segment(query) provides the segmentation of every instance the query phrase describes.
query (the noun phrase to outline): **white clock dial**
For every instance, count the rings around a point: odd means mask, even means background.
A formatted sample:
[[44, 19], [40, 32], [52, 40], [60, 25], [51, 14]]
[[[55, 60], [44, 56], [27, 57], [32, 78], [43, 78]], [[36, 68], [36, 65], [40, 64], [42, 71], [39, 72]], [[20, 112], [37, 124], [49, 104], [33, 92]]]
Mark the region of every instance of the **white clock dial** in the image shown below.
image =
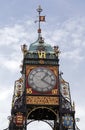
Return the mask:
[[41, 92], [45, 92], [49, 91], [54, 88], [54, 87], [56, 84], [56, 77], [52, 71], [46, 68], [42, 67], [38, 67], [38, 68], [33, 69], [28, 76], [28, 83], [30, 86], [31, 87], [35, 90]]

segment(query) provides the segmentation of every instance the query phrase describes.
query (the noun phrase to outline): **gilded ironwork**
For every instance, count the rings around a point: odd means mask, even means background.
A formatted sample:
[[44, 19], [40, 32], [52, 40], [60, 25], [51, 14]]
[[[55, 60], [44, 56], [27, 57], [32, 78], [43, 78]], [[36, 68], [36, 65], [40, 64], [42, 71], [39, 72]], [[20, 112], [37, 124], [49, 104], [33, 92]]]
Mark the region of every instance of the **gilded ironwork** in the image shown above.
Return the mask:
[[53, 97], [39, 96], [27, 96], [26, 99], [26, 104], [29, 104], [27, 105], [31, 104], [32, 106], [32, 104], [37, 105], [59, 105], [59, 98], [57, 97]]
[[[27, 65], [26, 68], [26, 77], [32, 69], [39, 67], [42, 67], [39, 65]], [[58, 66], [41, 66], [47, 68], [53, 71], [56, 76], [58, 76]]]
[[38, 51], [38, 55], [40, 59], [46, 59], [46, 52], [44, 51]]

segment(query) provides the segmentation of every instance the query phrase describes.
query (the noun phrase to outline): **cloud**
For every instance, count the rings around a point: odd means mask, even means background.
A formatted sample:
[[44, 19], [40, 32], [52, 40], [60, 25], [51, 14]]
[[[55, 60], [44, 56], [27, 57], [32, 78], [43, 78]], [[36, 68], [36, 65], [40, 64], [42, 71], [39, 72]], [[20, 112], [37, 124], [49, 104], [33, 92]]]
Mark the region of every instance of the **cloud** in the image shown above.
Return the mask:
[[[62, 23], [62, 22], [58, 24], [57, 22], [57, 24], [55, 23], [57, 25], [54, 25], [53, 30], [50, 31], [46, 33], [46, 36], [48, 40], [48, 42], [52, 43], [53, 46], [53, 44], [55, 45], [59, 45], [61, 52], [62, 50], [61, 57], [67, 60], [74, 60], [72, 61], [76, 64], [78, 64], [85, 59], [84, 55], [85, 55], [85, 30], [84, 25], [85, 27], [85, 19], [84, 17], [80, 17], [78, 18], [71, 18], [67, 20]], [[50, 36], [50, 40], [49, 38]]]
[[[24, 36], [23, 29], [20, 25], [14, 25], [14, 27], [5, 27], [2, 29], [0, 29], [0, 37], [1, 41], [0, 39], [0, 45], [8, 45], [13, 44], [17, 42], [18, 42], [19, 38], [23, 37]], [[21, 33], [20, 34], [20, 32], [21, 32]]]
[[20, 61], [22, 57], [21, 58], [22, 54], [20, 57], [21, 50], [20, 45], [21, 44], [27, 43], [27, 39], [29, 42], [28, 38], [29, 39], [27, 32], [25, 29], [24, 25], [15, 24], [15, 25], [7, 27], [0, 28], [0, 62], [1, 66], [5, 67], [10, 70], [13, 71], [18, 70], [16, 69], [20, 67], [18, 67], [20, 63]]
[[[10, 59], [7, 57], [2, 57], [4, 58], [0, 58], [0, 65], [2, 66], [3, 70], [4, 68], [10, 71], [10, 73], [13, 72], [19, 71], [17, 70], [21, 67], [19, 67], [21, 62], [20, 59], [22, 58], [16, 59], [14, 59], [10, 58]], [[10, 57], [10, 56], [9, 55], [9, 57]]]
[[83, 59], [84, 61], [84, 56], [81, 56], [81, 51], [78, 47], [77, 49], [72, 51], [71, 49], [71, 51], [63, 52], [61, 55], [62, 58], [64, 59], [64, 58], [70, 61], [71, 60], [75, 60], [73, 62], [77, 64], [81, 62]]
[[33, 22], [29, 20], [28, 20], [25, 22], [21, 23], [8, 26], [7, 26], [0, 28], [0, 46], [5, 45], [10, 45], [8, 46], [12, 45], [12, 46], [17, 44], [17, 45], [23, 42], [27, 42], [27, 39], [29, 41], [33, 35], [33, 40], [35, 36], [33, 32], [32, 34], [33, 29], [32, 31], [33, 27], [33, 25], [32, 27]]

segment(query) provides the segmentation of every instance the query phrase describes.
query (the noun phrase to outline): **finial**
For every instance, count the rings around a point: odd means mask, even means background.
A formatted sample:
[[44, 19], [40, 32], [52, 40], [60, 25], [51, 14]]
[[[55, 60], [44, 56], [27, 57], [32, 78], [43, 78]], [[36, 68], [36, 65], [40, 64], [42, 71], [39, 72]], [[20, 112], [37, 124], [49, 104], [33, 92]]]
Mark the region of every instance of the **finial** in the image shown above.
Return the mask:
[[39, 43], [44, 43], [44, 40], [41, 36], [39, 39]]
[[74, 112], [75, 110], [75, 102], [73, 100], [73, 105], [72, 106]]
[[36, 8], [37, 12], [41, 13], [43, 10], [40, 5], [39, 5], [37, 9]]
[[25, 44], [23, 45], [21, 45], [21, 49], [23, 53], [24, 56], [28, 51], [27, 48], [27, 45]]
[[60, 76], [64, 75], [63, 74], [62, 70], [61, 72], [60, 70]]
[[38, 19], [39, 25], [38, 32], [39, 36], [38, 34], [38, 39], [40, 39], [41, 35], [41, 34], [40, 22], [45, 22], [45, 16], [40, 16], [40, 14], [43, 10], [39, 4], [39, 7], [36, 9], [39, 14], [39, 21]]
[[59, 56], [60, 51], [58, 46], [54, 46], [54, 51], [57, 57]]

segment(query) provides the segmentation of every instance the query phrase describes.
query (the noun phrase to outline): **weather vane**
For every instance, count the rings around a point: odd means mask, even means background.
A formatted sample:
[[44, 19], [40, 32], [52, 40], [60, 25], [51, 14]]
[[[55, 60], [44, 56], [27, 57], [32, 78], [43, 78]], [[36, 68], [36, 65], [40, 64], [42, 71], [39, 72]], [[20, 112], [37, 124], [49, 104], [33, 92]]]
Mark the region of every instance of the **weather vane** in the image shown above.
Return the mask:
[[42, 16], [40, 15], [43, 10], [39, 4], [39, 7], [36, 9], [39, 14], [39, 15], [38, 19], [39, 17], [38, 21], [34, 21], [39, 23], [38, 33], [39, 35], [38, 36], [38, 40], [39, 38], [40, 40], [41, 34], [40, 22], [45, 22], [45, 16]]

